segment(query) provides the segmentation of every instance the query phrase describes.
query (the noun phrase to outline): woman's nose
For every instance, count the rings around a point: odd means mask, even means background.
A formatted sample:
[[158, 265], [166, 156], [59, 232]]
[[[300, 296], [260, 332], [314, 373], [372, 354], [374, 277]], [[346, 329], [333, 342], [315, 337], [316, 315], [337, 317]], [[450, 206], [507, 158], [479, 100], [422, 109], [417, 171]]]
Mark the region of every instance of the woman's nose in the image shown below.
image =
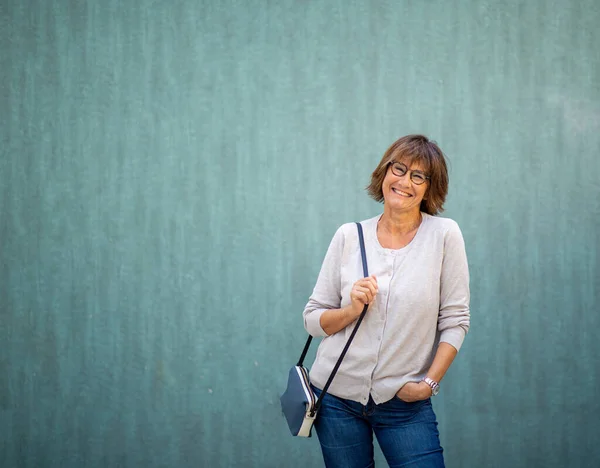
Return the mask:
[[400, 176], [399, 177], [400, 180], [407, 184], [411, 182], [411, 173], [410, 171], [406, 171], [404, 175]]

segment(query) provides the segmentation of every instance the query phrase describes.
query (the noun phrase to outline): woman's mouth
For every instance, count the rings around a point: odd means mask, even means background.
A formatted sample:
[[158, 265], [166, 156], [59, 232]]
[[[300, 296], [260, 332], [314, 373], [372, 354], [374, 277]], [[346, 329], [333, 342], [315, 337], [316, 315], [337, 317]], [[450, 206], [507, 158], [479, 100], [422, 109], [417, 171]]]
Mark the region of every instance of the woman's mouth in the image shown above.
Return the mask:
[[412, 195], [395, 188], [392, 188], [392, 191], [400, 196], [407, 197], [412, 197]]

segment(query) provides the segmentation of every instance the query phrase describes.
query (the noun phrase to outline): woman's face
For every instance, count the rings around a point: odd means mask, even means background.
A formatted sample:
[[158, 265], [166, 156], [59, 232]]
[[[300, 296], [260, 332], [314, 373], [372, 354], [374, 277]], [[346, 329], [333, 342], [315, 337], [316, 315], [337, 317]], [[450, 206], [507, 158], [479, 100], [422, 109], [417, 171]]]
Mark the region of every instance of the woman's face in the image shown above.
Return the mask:
[[410, 165], [402, 161], [398, 161], [409, 169], [403, 176], [396, 175], [392, 169], [391, 163], [388, 167], [386, 175], [382, 184], [382, 190], [385, 206], [397, 212], [408, 212], [415, 211], [419, 213], [421, 202], [426, 195], [429, 184], [428, 179], [420, 185], [415, 184], [411, 179], [411, 174], [414, 172], [427, 175], [424, 169], [419, 163], [414, 162]]

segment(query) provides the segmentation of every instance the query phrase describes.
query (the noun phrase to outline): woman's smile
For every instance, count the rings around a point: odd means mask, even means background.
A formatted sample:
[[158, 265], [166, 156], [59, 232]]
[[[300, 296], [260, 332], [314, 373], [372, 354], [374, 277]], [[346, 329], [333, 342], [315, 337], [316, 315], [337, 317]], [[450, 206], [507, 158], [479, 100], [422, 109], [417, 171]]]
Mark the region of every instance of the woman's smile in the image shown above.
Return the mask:
[[392, 188], [392, 191], [398, 195], [404, 197], [412, 197], [412, 195], [408, 193], [396, 188]]

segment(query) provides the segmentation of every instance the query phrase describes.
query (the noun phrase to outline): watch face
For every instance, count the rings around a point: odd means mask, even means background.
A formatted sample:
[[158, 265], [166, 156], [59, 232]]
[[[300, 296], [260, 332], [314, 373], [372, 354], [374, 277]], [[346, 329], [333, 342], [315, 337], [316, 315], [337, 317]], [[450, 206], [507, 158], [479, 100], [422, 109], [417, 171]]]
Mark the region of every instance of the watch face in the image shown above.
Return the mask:
[[434, 387], [436, 388], [432, 388], [432, 395], [435, 396], [438, 394], [440, 389], [439, 386]]

